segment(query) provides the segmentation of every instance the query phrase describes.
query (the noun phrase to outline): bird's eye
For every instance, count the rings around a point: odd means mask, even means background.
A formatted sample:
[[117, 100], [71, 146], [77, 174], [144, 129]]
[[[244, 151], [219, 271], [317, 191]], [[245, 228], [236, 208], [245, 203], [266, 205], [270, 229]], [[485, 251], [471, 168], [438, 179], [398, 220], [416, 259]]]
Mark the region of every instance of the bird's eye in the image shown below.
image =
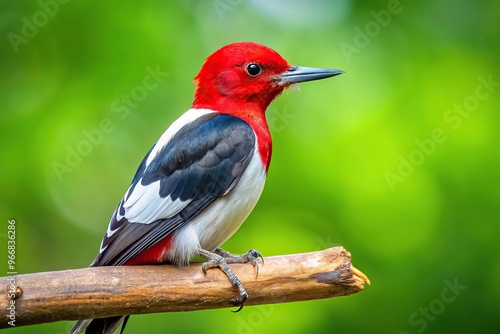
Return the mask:
[[249, 75], [253, 77], [254, 77], [260, 74], [261, 72], [261, 68], [259, 64], [255, 63], [251, 63], [247, 65], [246, 70]]

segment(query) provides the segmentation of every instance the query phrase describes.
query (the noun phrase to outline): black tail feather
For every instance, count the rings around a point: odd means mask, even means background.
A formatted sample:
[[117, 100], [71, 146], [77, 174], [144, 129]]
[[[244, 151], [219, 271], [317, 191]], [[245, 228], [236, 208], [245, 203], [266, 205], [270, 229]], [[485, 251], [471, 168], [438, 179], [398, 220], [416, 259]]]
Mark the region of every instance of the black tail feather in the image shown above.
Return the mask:
[[70, 332], [70, 334], [74, 334], [81, 333], [84, 329], [86, 334], [112, 334], [120, 325], [123, 321], [123, 323], [120, 334], [122, 334], [129, 318], [128, 314], [127, 316], [118, 316], [106, 318], [93, 319], [83, 320], [78, 321], [75, 325]]

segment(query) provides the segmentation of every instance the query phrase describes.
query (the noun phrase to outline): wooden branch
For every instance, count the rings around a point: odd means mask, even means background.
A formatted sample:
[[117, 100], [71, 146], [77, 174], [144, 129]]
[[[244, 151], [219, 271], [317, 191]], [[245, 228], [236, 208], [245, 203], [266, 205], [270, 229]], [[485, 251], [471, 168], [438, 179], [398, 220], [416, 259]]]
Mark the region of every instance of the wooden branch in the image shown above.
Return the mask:
[[[0, 286], [6, 287], [5, 298], [0, 298], [0, 328], [10, 327], [8, 322], [12, 320], [11, 314], [15, 314], [15, 327], [66, 320], [98, 318], [113, 316], [162, 312], [189, 311], [218, 308], [234, 307], [229, 300], [238, 295], [238, 290], [233, 288], [224, 274], [219, 269], [209, 269], [206, 276], [201, 272], [201, 263], [194, 263], [187, 267], [177, 267], [169, 265], [113, 267], [100, 267], [19, 275], [0, 278]], [[265, 263], [260, 265], [258, 277], [250, 264], [230, 264], [233, 271], [241, 280], [249, 295], [245, 306], [319, 299], [349, 295], [360, 291], [369, 280], [366, 276], [351, 265], [349, 252], [340, 246], [317, 252], [270, 257], [265, 258]]]

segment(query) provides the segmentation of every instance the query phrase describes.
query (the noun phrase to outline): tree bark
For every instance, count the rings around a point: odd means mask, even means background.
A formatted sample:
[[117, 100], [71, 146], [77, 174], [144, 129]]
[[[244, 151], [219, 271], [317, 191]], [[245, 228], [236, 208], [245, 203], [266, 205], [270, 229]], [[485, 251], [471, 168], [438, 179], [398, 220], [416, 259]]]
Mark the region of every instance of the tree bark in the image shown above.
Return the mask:
[[[188, 311], [232, 307], [230, 300], [238, 295], [238, 290], [232, 287], [224, 273], [217, 269], [209, 269], [206, 276], [202, 272], [200, 263], [193, 263], [187, 267], [177, 267], [170, 265], [113, 267], [99, 267], [19, 275], [0, 278], [0, 286], [4, 287], [4, 298], [0, 298], [0, 328], [10, 327], [9, 322], [14, 319], [15, 327], [66, 320], [100, 318], [112, 316], [164, 312]], [[350, 261], [350, 254], [342, 247], [334, 247], [322, 251], [282, 256], [266, 257], [264, 264], [260, 264], [258, 278], [252, 264], [230, 264], [231, 269], [240, 279], [250, 296], [244, 306], [300, 301], [350, 295], [361, 291], [369, 280], [363, 273], [353, 267]]]

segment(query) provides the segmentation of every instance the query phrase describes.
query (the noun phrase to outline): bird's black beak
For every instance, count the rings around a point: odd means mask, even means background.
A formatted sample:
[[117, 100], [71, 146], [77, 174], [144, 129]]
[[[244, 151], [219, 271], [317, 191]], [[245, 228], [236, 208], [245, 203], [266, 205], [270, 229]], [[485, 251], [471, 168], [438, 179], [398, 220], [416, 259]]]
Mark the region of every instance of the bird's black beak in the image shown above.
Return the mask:
[[322, 79], [338, 75], [344, 73], [344, 71], [340, 70], [333, 69], [317, 68], [301, 67], [297, 66], [293, 66], [285, 72], [279, 75], [278, 84], [285, 85], [297, 83]]

